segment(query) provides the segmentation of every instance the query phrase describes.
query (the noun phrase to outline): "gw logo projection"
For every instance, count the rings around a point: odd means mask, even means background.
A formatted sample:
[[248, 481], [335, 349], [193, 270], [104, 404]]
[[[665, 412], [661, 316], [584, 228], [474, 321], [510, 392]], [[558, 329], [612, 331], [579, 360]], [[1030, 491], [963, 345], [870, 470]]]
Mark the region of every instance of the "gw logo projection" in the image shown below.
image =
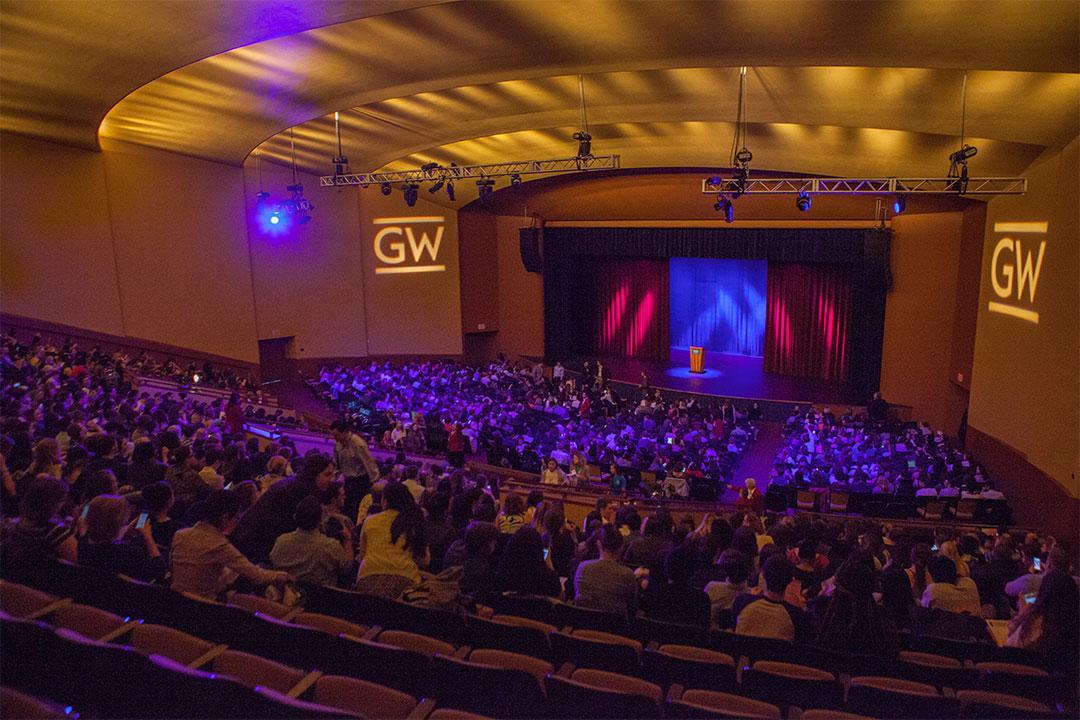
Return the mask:
[[[994, 223], [994, 234], [1010, 234], [999, 239], [994, 249], [991, 261], [991, 282], [994, 292], [1001, 301], [988, 301], [989, 312], [1007, 315], [1035, 324], [1039, 323], [1039, 313], [1029, 307], [1034, 305], [1037, 286], [1045, 255], [1046, 241], [1031, 236], [1046, 235], [1049, 224], [1045, 222], [1019, 222], [1015, 223]], [[1030, 237], [1023, 238], [1011, 235]]]
[[374, 218], [372, 223], [380, 228], [375, 235], [373, 243], [375, 256], [382, 265], [375, 267], [375, 274], [398, 274], [440, 272], [446, 271], [445, 265], [437, 262], [445, 225], [445, 218], [434, 216]]

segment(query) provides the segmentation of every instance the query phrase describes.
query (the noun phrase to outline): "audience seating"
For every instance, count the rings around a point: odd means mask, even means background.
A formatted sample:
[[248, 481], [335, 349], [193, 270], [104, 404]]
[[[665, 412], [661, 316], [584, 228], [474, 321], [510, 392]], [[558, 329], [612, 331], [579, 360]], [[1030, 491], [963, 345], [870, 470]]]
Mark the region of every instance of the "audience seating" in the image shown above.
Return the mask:
[[482, 599], [483, 604], [492, 607], [496, 615], [500, 614], [526, 618], [540, 621], [549, 625], [559, 625], [555, 613], [555, 601], [548, 597], [515, 593], [486, 594]]
[[667, 622], [651, 619], [640, 615], [635, 621], [638, 636], [644, 644], [653, 641], [663, 644], [672, 644], [708, 647], [709, 641], [709, 632], [707, 628], [701, 626]]
[[955, 717], [958, 709], [956, 698], [941, 695], [934, 686], [900, 679], [870, 676], [852, 678], [848, 689], [847, 708], [857, 713], [879, 718], [908, 718]]
[[[526, 656], [519, 656], [516, 662], [506, 659], [511, 653], [490, 650], [479, 652], [476, 657], [470, 656], [468, 660], [436, 654], [434, 661], [438, 688], [433, 692], [440, 705], [498, 718], [527, 718], [548, 716], [550, 710], [545, 692], [535, 673], [539, 669], [548, 674], [553, 670], [549, 663]], [[540, 667], [528, 668], [531, 663], [538, 663]], [[500, 653], [502, 657], [496, 657], [493, 653]]]
[[1058, 718], [1063, 717], [1047, 706], [1029, 699], [1005, 694], [974, 690], [963, 690], [957, 693], [957, 699], [961, 707], [961, 718], [1029, 718], [1033, 720], [1041, 718]]
[[558, 673], [548, 676], [546, 683], [547, 693], [555, 717], [602, 718], [662, 718], [662, 693], [659, 686], [637, 678], [595, 669], [577, 669], [567, 672], [565, 668]]
[[66, 708], [54, 703], [34, 697], [5, 686], [0, 686], [0, 706], [3, 710], [5, 717], [16, 718], [27, 720], [61, 720], [72, 716], [71, 708]]
[[[445, 715], [639, 717], [658, 717], [662, 692], [668, 690], [667, 714], [678, 717], [777, 717], [800, 710], [811, 720], [814, 707], [884, 717], [1059, 717], [1052, 708], [1063, 689], [1062, 679], [1039, 667], [999, 661], [1010, 653], [980, 644], [932, 639], [926, 642], [991, 662], [904, 650], [896, 659], [870, 658], [715, 631], [691, 644], [650, 642], [648, 649], [629, 636], [571, 627], [560, 630], [534, 620], [509, 616], [469, 619], [463, 636], [477, 648], [406, 629], [354, 624], [331, 615], [289, 609], [290, 623], [257, 610], [275, 609], [260, 602], [221, 605], [117, 576], [107, 586], [117, 591], [109, 606], [123, 609], [144, 603], [162, 622], [145, 622], [136, 614], [124, 616], [5, 580], [0, 585], [0, 609], [35, 616], [25, 621], [0, 612], [0, 649], [4, 683], [23, 693], [71, 704], [78, 712], [111, 717], [319, 717], [421, 717], [437, 706]], [[688, 626], [637, 619], [633, 627], [638, 637], [684, 635]], [[44, 574], [44, 582], [84, 590], [88, 582], [70, 567]], [[504, 651], [501, 638], [510, 638], [535, 651], [530, 655]], [[873, 659], [894, 671], [883, 677], [864, 676]], [[415, 616], [394, 609], [382, 616], [407, 626]], [[853, 674], [846, 704], [836, 674]], [[162, 689], [156, 693], [130, 687], [135, 678]], [[780, 652], [807, 667], [773, 660]], [[92, 674], [91, 667], [110, 669], [105, 678]], [[552, 672], [551, 658], [564, 665], [558, 674]], [[385, 698], [377, 712], [365, 703]], [[319, 681], [329, 677], [320, 695]]]
[[418, 702], [414, 697], [402, 692], [370, 682], [353, 678], [334, 675], [324, 675], [315, 682], [313, 689], [313, 699], [315, 703], [341, 709], [362, 716], [391, 720], [404, 720], [416, 709]]
[[569, 627], [581, 630], [591, 630], [626, 636], [632, 635], [629, 626], [625, 618], [615, 614], [576, 606], [568, 603], [554, 603], [555, 620], [554, 624], [561, 628]]
[[836, 677], [826, 671], [790, 663], [771, 661], [757, 661], [743, 673], [742, 683], [748, 694], [757, 699], [785, 708], [793, 705], [802, 708], [840, 708], [843, 702], [843, 689]]
[[736, 660], [729, 655], [698, 647], [672, 644], [668, 644], [653, 648], [647, 648], [643, 657], [645, 677], [665, 688], [675, 684], [694, 689], [704, 689], [731, 692], [736, 688]]
[[577, 666], [604, 670], [629, 675], [640, 675], [642, 647], [640, 643], [627, 637], [593, 630], [574, 630], [570, 632], [561, 632], [551, 633], [549, 637], [556, 665], [568, 662]]
[[674, 686], [669, 693], [667, 700], [668, 716], [676, 718], [744, 718], [754, 720], [780, 720], [781, 716], [780, 708], [768, 703], [728, 693], [697, 689], [685, 690], [678, 686]]
[[551, 650], [548, 635], [558, 630], [554, 626], [535, 620], [508, 615], [495, 615], [488, 620], [474, 616], [469, 616], [470, 642], [475, 646], [489, 648], [500, 648], [545, 659], [551, 659]]
[[934, 685], [940, 689], [947, 687], [955, 690], [975, 687], [978, 679], [978, 672], [971, 663], [943, 656], [910, 651], [901, 651], [898, 658], [898, 670], [900, 677], [914, 681]]
[[228, 605], [239, 607], [250, 612], [258, 612], [279, 619], [288, 619], [297, 614], [299, 610], [256, 595], [233, 592], [227, 594]]

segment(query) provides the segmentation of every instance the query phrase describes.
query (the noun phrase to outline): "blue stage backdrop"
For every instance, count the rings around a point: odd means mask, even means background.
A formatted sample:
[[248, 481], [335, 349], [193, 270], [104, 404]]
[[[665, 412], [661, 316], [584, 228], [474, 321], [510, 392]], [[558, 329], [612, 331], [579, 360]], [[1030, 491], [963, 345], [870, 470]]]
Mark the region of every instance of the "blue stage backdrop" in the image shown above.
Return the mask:
[[764, 339], [766, 320], [767, 261], [689, 258], [673, 258], [669, 260], [670, 286], [670, 343], [676, 347], [700, 346], [709, 351], [761, 357], [764, 353]]

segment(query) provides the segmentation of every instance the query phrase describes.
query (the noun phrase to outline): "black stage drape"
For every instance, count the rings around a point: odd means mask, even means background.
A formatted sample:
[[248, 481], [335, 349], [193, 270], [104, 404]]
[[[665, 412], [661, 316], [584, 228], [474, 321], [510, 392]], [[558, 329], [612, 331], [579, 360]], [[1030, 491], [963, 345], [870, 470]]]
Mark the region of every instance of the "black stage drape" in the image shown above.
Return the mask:
[[587, 277], [594, 271], [597, 258], [632, 258], [661, 260], [673, 257], [764, 259], [774, 263], [829, 264], [848, 266], [851, 279], [851, 310], [846, 353], [849, 387], [857, 395], [868, 397], [879, 385], [886, 294], [890, 283], [888, 260], [891, 232], [877, 229], [661, 228], [548, 228], [544, 230], [545, 353], [550, 360], [590, 354], [592, 322], [593, 281]]

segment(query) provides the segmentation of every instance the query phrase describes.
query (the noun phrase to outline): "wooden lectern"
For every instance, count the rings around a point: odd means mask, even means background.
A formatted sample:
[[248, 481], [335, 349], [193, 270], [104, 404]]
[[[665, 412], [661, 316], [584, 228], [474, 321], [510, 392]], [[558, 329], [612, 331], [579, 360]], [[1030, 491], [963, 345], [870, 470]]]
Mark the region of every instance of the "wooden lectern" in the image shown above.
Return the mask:
[[705, 369], [704, 365], [705, 361], [705, 348], [692, 346], [689, 348], [690, 356], [690, 371], [693, 373], [704, 373]]

